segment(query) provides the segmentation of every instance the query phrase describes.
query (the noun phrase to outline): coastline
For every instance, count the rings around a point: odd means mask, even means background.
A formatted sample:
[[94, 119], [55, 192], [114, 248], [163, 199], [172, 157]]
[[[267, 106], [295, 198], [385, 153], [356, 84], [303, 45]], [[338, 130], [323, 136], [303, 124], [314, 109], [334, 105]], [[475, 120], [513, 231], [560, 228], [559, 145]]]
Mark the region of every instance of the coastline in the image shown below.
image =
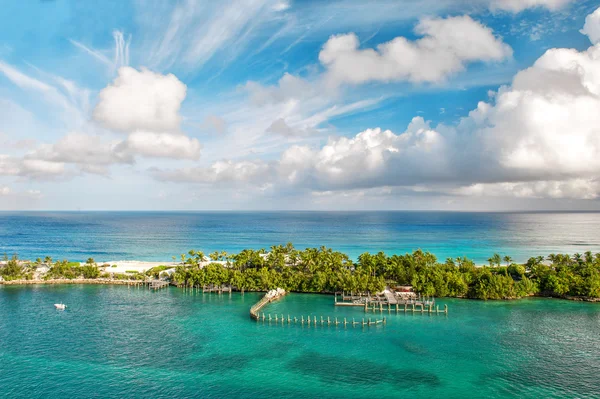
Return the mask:
[[[122, 285], [134, 286], [147, 284], [149, 280], [128, 280], [99, 278], [97, 279], [57, 279], [41, 280], [37, 279], [29, 280], [18, 280], [6, 281], [0, 280], [0, 286], [4, 285], [8, 286], [29, 285]], [[593, 303], [600, 304], [600, 298], [571, 296], [557, 297], [539, 294], [526, 296], [521, 298], [487, 299], [460, 297], [440, 297], [444, 299], [457, 299], [471, 301], [477, 301], [510, 302], [530, 298], [539, 298], [580, 302]], [[321, 292], [299, 291], [292, 290], [288, 292], [290, 293], [320, 295], [336, 295], [332, 292]], [[246, 292], [268, 292], [268, 290], [243, 290]], [[180, 287], [170, 281], [169, 286], [183, 289], [186, 287]], [[234, 288], [231, 292], [242, 292]]]
[[26, 280], [18, 280], [4, 281], [0, 280], [0, 285], [58, 285], [62, 284], [67, 285], [83, 284], [92, 285], [138, 285], [146, 283], [142, 280], [118, 280], [100, 278], [96, 279], [56, 279], [42, 280], [38, 279]]

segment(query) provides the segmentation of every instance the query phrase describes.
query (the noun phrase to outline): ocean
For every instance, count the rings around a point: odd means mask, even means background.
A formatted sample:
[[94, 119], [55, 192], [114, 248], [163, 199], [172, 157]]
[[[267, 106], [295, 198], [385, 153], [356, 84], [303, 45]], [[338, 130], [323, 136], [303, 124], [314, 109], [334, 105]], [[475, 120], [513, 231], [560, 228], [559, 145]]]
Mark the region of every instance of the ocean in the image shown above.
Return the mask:
[[[440, 298], [439, 305], [449, 305], [449, 315], [386, 314], [388, 324], [362, 328], [270, 324], [251, 320], [247, 310], [263, 295], [256, 293], [221, 295], [184, 291], [174, 287], [159, 291], [123, 286], [64, 285], [60, 286], [0, 286], [0, 398], [267, 398], [495, 398], [600, 398], [600, 355], [600, 305], [551, 299], [531, 299], [489, 302]], [[361, 308], [335, 308], [332, 295], [290, 294], [266, 307], [264, 312], [298, 316], [326, 316], [361, 320], [365, 315]], [[67, 311], [55, 311], [53, 303], [67, 303]]]
[[191, 249], [202, 250], [206, 253], [221, 251], [236, 252], [246, 248], [258, 249], [291, 242], [298, 248], [326, 246], [346, 253], [356, 260], [359, 253], [384, 251], [388, 254], [401, 254], [419, 249], [430, 251], [443, 261], [447, 257], [467, 256], [479, 263], [484, 263], [495, 252], [510, 256], [517, 261], [525, 262], [530, 256], [547, 255], [551, 253], [582, 253], [589, 250], [595, 252], [600, 251], [600, 213], [555, 213], [550, 212], [518, 213], [398, 212], [0, 212], [0, 254], [17, 255], [25, 259], [49, 256], [55, 259], [83, 261], [92, 256], [97, 261], [126, 260], [167, 261]]
[[[439, 307], [448, 304], [449, 315], [386, 313], [387, 324], [364, 328], [287, 325], [251, 321], [248, 309], [261, 297], [260, 293], [221, 295], [186, 291], [173, 287], [158, 291], [122, 286], [64, 285], [0, 286], [0, 398], [227, 398], [341, 398], [599, 398], [600, 305], [541, 298], [508, 301], [438, 300]], [[530, 256], [562, 252], [600, 251], [600, 213], [459, 213], [431, 212], [1, 212], [0, 217], [0, 251], [26, 258], [51, 256], [55, 259], [138, 260], [163, 261], [190, 249], [236, 251], [292, 242], [299, 248], [327, 246], [356, 257], [362, 252], [406, 253], [419, 248], [430, 251], [441, 259], [466, 255], [482, 264], [495, 251], [523, 262]], [[361, 320], [366, 314], [359, 308], [335, 308], [331, 295], [291, 294], [265, 308], [267, 313], [301, 316], [333, 317]], [[67, 311], [55, 311], [53, 303], [67, 303]]]

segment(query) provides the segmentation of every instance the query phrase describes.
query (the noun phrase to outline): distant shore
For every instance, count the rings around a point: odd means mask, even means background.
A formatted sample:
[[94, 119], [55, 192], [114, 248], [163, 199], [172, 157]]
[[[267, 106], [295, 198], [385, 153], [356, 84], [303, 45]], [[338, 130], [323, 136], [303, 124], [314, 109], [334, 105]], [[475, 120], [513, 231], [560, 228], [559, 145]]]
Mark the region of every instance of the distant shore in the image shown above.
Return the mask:
[[[123, 280], [100, 278], [95, 279], [55, 279], [43, 280], [39, 279], [27, 280], [20, 280], [4, 281], [0, 280], [0, 285], [12, 286], [23, 285], [126, 285], [133, 286], [148, 283], [144, 280]], [[571, 296], [557, 297], [549, 296], [538, 294], [528, 296], [529, 297], [566, 300], [580, 302], [600, 303], [600, 298]], [[317, 293], [308, 291], [290, 291], [296, 293], [335, 295], [333, 292], [321, 292]], [[454, 297], [454, 299], [479, 300], [475, 298], [459, 297]], [[266, 290], [246, 290], [246, 292], [266, 292]], [[511, 298], [509, 299], [501, 299], [504, 301], [518, 300], [523, 298]], [[172, 283], [170, 285], [177, 287], [178, 286]], [[236, 290], [234, 292], [240, 292]]]

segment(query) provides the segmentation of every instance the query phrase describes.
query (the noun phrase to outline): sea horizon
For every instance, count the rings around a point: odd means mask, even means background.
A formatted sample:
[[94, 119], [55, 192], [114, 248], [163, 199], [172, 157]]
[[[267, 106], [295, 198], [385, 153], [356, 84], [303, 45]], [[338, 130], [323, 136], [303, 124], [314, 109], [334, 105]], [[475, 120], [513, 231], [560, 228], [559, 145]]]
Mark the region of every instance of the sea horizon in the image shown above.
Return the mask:
[[496, 253], [512, 256], [517, 262], [524, 262], [531, 256], [546, 256], [552, 253], [573, 253], [600, 250], [600, 212], [486, 212], [414, 211], [125, 211], [0, 211], [0, 254], [16, 255], [26, 259], [48, 256], [76, 261], [84, 261], [90, 257], [100, 261], [167, 261], [191, 250], [239, 252], [244, 249], [261, 249], [290, 242], [299, 248], [318, 247], [325, 246], [347, 254], [354, 259], [364, 252], [394, 254], [410, 253], [418, 249], [433, 253], [439, 260], [467, 256], [478, 264], [486, 264], [489, 257]]
[[107, 0], [3, 0], [0, 21], [0, 396], [15, 399], [125, 398], [354, 399], [510, 399], [568, 398], [600, 399], [600, 0]]

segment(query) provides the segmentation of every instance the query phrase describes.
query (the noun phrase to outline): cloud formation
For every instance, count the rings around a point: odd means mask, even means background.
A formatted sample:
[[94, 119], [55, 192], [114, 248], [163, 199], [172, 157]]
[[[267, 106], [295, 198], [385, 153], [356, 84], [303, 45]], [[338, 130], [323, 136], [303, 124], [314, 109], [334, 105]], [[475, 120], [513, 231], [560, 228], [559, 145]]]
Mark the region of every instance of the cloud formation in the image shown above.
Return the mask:
[[547, 8], [549, 10], [554, 11], [559, 9], [574, 1], [575, 0], [491, 0], [490, 7], [493, 10], [503, 10], [517, 13], [530, 8], [541, 7]]
[[241, 184], [245, 185], [254, 184], [263, 184], [267, 180], [271, 180], [270, 174], [273, 173], [273, 165], [261, 160], [245, 161], [240, 161], [236, 162], [229, 160], [214, 162], [210, 167], [206, 168], [199, 167], [169, 170], [163, 170], [156, 168], [151, 169], [151, 173], [157, 180], [175, 182], [187, 182], [222, 185], [223, 184]]
[[404, 37], [398, 37], [388, 42], [378, 45], [376, 49], [361, 49], [358, 37], [354, 33], [332, 36], [324, 45], [319, 55], [320, 62], [327, 70], [329, 80], [337, 84], [342, 83], [358, 84], [375, 81], [387, 82], [396, 81], [427, 82], [440, 82], [449, 76], [465, 69], [466, 64], [480, 61], [487, 62], [504, 60], [512, 56], [512, 49], [493, 33], [491, 29], [465, 15], [456, 17], [442, 18], [426, 18], [421, 20], [415, 28], [415, 33], [423, 37], [415, 41], [411, 41]]
[[130, 67], [121, 67], [118, 71], [118, 75], [113, 82], [101, 91], [98, 96], [99, 100], [93, 112], [94, 119], [109, 129], [124, 132], [133, 132], [138, 130], [156, 132], [178, 132], [181, 123], [180, 108], [186, 96], [186, 85], [172, 74], [164, 75], [145, 69], [137, 70]]
[[136, 131], [128, 136], [128, 138], [118, 147], [120, 151], [127, 153], [137, 154], [149, 157], [167, 158], [176, 159], [187, 159], [196, 160], [200, 157], [201, 145], [198, 140], [186, 136], [182, 134], [166, 134], [151, 132]]
[[591, 14], [586, 17], [585, 24], [583, 28], [580, 32], [588, 37], [593, 44], [597, 44], [600, 43], [600, 7]]
[[[591, 199], [598, 197], [600, 186], [597, 177], [600, 173], [600, 47], [593, 34], [600, 23], [593, 18], [587, 18], [585, 31], [595, 45], [584, 51], [560, 48], [547, 50], [531, 67], [516, 73], [510, 86], [501, 87], [488, 102], [483, 101], [456, 125], [433, 127], [421, 117], [415, 117], [404, 133], [398, 134], [382, 129], [368, 129], [352, 137], [332, 137], [321, 149], [297, 144], [283, 152], [277, 161], [257, 165], [255, 161], [220, 163], [206, 169], [198, 168], [193, 171], [171, 170], [160, 175], [163, 180], [214, 182], [222, 180], [237, 181], [259, 181], [276, 185], [282, 189], [292, 188], [322, 192], [384, 187], [411, 187], [415, 190], [437, 191], [454, 195], [480, 195], [505, 196]], [[242, 167], [253, 173], [239, 173], [234, 180], [226, 173], [214, 173], [215, 170], [235, 170]], [[192, 176], [212, 176], [198, 180]]]
[[134, 161], [133, 155], [119, 150], [119, 141], [103, 141], [102, 137], [78, 133], [70, 133], [58, 140], [55, 144], [42, 146], [30, 154], [26, 155], [25, 159], [38, 159], [53, 162], [94, 165], [108, 165], [121, 163], [126, 164], [132, 164]]

